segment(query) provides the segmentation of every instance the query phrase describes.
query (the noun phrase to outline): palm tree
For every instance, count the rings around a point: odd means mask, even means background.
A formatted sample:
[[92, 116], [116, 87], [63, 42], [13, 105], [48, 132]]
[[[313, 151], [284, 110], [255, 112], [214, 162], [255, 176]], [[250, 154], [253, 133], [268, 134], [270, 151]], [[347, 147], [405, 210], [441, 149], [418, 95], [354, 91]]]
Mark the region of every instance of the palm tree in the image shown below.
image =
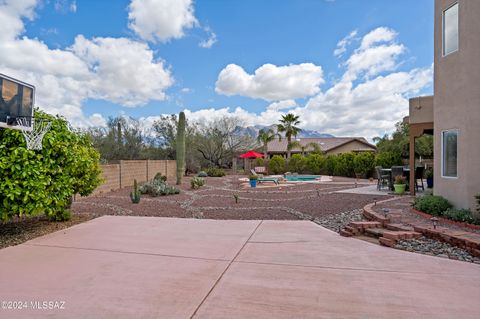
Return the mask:
[[[280, 132], [284, 133], [286, 138], [287, 138], [287, 146], [291, 144], [292, 135], [296, 138], [297, 134], [302, 130], [295, 125], [301, 124], [300, 123], [299, 118], [300, 117], [291, 113], [289, 113], [281, 116], [283, 117], [280, 120], [280, 124], [277, 125], [277, 131]], [[287, 147], [287, 159], [289, 159], [291, 155], [291, 151], [292, 150]]]
[[261, 130], [260, 130], [257, 137], [257, 141], [261, 144], [263, 145], [264, 153], [264, 159], [267, 160], [268, 143], [272, 141], [278, 136], [279, 140], [281, 140], [281, 135], [278, 133], [274, 132], [274, 130], [270, 129], [263, 129]]
[[298, 148], [301, 149], [302, 156], [304, 156], [306, 151], [308, 151], [310, 148], [312, 151], [312, 153], [320, 154], [323, 152], [322, 151], [318, 143], [312, 142], [310, 142], [304, 145], [305, 144], [302, 144], [298, 141], [293, 141], [287, 145], [287, 151], [290, 151], [294, 149], [294, 148]]

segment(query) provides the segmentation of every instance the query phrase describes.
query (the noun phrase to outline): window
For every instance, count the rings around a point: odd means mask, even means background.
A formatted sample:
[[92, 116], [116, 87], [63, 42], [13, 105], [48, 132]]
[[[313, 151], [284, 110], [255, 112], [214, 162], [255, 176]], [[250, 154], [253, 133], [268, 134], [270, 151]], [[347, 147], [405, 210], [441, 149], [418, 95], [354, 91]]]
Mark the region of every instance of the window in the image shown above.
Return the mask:
[[445, 56], [449, 54], [458, 50], [458, 2], [447, 9], [443, 13], [443, 55]]
[[457, 177], [457, 142], [458, 130], [448, 130], [442, 132], [442, 177]]

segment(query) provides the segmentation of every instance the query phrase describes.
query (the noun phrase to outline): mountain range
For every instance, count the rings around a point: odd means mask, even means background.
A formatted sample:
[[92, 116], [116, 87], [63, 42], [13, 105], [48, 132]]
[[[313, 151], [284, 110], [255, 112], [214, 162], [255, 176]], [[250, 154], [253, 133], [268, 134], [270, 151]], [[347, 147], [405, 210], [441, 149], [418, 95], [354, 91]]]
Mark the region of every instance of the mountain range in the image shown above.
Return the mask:
[[[260, 130], [265, 129], [271, 129], [276, 130], [276, 125], [265, 126], [259, 125], [254, 125], [256, 126], [241, 127], [237, 127], [237, 128], [235, 133], [239, 135], [247, 135], [255, 138], [257, 137]], [[335, 137], [333, 135], [314, 130], [306, 130], [301, 129], [303, 130], [296, 136], [299, 138], [328, 138]]]

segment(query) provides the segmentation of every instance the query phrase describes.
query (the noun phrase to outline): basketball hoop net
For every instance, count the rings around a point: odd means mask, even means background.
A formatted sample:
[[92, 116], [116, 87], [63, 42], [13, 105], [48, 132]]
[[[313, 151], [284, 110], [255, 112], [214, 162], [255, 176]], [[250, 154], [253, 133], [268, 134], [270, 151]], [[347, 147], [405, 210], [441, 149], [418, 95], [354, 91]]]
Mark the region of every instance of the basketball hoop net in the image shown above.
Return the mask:
[[17, 124], [24, 127], [31, 127], [31, 130], [27, 129], [22, 129], [22, 132], [26, 141], [27, 149], [34, 150], [42, 150], [42, 143], [44, 135], [48, 132], [51, 126], [52, 122], [49, 120], [40, 119], [36, 119], [33, 117], [17, 117]]

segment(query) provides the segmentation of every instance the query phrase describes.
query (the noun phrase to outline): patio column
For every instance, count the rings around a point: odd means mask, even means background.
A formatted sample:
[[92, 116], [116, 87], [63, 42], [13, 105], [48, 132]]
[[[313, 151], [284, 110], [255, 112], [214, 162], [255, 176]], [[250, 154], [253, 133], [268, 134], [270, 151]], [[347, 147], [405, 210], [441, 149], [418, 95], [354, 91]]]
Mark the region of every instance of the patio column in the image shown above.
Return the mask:
[[409, 141], [410, 139], [409, 146], [409, 161], [410, 173], [409, 180], [410, 194], [414, 196], [416, 191], [415, 186], [415, 145], [416, 137], [414, 132], [410, 132]]

